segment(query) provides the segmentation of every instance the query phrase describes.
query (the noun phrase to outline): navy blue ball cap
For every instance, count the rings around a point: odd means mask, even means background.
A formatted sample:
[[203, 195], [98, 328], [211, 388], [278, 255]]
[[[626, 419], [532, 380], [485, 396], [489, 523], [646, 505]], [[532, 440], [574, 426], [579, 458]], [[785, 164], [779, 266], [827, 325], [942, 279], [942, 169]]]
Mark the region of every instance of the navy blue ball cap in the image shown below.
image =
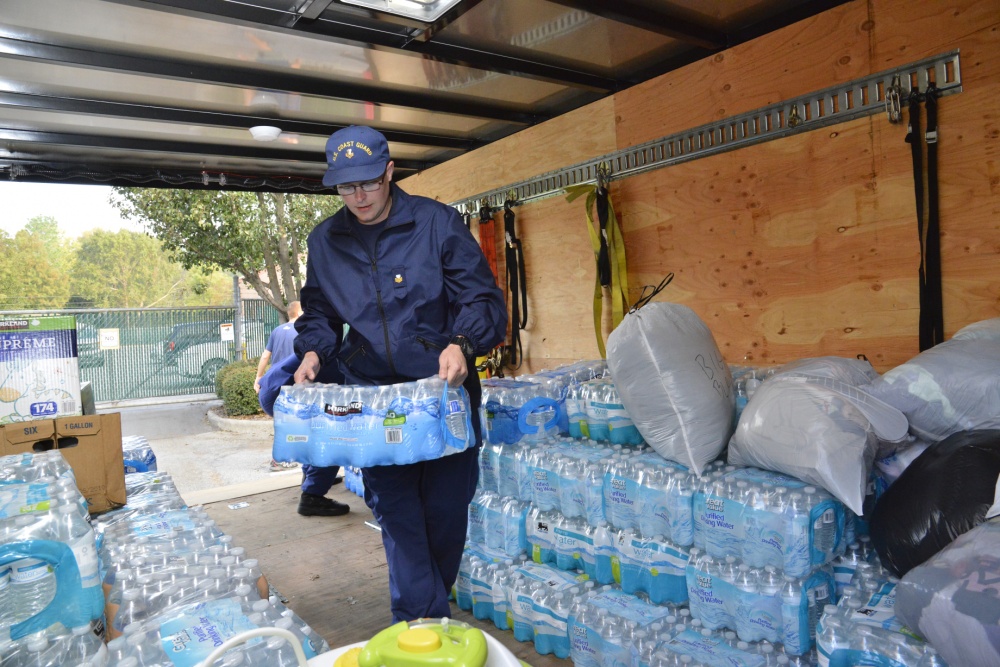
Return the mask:
[[387, 141], [381, 133], [367, 126], [350, 126], [333, 133], [326, 143], [326, 156], [328, 168], [322, 180], [324, 186], [335, 186], [339, 184], [364, 182], [378, 179], [385, 171], [390, 159]]

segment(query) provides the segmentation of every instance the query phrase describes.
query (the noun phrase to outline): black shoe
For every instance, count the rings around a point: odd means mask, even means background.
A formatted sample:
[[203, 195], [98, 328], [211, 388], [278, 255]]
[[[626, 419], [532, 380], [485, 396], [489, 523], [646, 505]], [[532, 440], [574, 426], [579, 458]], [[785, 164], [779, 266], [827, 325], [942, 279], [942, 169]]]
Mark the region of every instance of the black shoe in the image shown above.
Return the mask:
[[333, 480], [332, 485], [335, 485], [340, 484], [344, 481], [344, 477], [338, 476]]
[[350, 506], [325, 497], [302, 492], [298, 509], [299, 514], [305, 516], [339, 516], [347, 514], [350, 510]]

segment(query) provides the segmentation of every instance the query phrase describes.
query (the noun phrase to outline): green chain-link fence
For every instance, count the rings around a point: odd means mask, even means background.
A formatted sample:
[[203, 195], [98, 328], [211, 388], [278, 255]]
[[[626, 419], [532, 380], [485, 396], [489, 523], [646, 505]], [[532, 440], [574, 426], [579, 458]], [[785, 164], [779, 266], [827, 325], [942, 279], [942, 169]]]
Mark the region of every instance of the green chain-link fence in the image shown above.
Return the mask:
[[[214, 392], [214, 376], [219, 367], [244, 356], [234, 341], [222, 340], [231, 333], [235, 312], [234, 307], [67, 310], [29, 313], [36, 315], [71, 315], [77, 318], [78, 346], [81, 382], [91, 382], [97, 403], [137, 399], [188, 395]], [[243, 346], [246, 359], [258, 358], [265, 348], [269, 333], [281, 322], [279, 312], [262, 299], [243, 300]], [[0, 317], [25, 316], [25, 311], [11, 312], [0, 312]], [[116, 332], [118, 349], [107, 349]], [[102, 334], [106, 344], [101, 344]]]

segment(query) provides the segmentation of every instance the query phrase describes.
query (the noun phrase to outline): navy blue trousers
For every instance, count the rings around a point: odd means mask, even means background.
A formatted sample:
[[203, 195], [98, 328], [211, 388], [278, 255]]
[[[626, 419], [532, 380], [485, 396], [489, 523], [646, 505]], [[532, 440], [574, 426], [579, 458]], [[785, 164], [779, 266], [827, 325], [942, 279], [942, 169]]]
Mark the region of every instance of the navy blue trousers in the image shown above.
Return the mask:
[[301, 488], [301, 492], [321, 496], [325, 495], [330, 490], [339, 471], [340, 466], [320, 467], [304, 464], [302, 465], [303, 479]]
[[388, 565], [391, 609], [394, 623], [422, 618], [450, 617], [449, 593], [457, 578], [467, 532], [468, 508], [478, 483], [478, 446], [464, 452], [429, 461], [403, 465], [377, 466], [362, 469], [366, 504], [372, 511], [382, 530], [382, 538]]

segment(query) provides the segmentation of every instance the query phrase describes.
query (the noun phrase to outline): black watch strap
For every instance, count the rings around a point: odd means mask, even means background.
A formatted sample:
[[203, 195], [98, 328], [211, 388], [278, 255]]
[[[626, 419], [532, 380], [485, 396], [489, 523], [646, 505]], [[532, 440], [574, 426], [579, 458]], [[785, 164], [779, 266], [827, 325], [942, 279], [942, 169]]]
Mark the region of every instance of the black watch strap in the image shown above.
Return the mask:
[[450, 344], [458, 345], [466, 359], [471, 359], [475, 357], [473, 346], [470, 340], [466, 337], [462, 335], [456, 335], [451, 339]]

